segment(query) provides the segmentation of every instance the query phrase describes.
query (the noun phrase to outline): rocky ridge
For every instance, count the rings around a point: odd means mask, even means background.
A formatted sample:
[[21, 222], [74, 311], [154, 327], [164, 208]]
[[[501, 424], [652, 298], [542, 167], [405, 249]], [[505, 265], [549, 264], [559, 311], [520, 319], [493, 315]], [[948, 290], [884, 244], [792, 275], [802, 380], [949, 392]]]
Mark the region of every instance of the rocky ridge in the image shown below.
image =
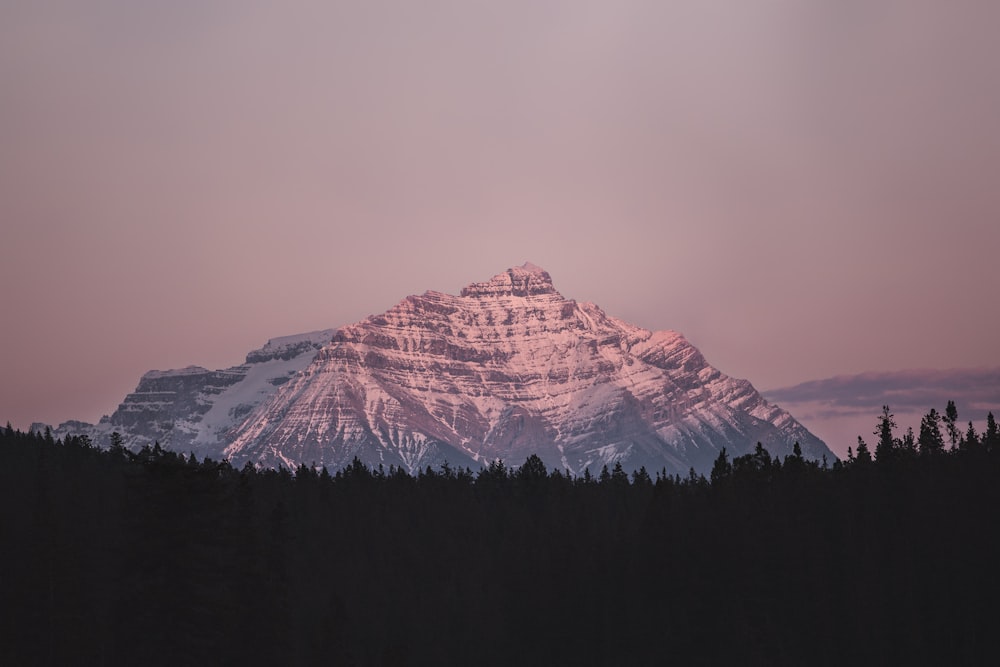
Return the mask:
[[268, 466], [343, 466], [356, 457], [369, 464], [397, 465], [410, 471], [444, 462], [475, 467], [499, 458], [517, 464], [535, 452], [549, 465], [579, 473], [619, 461], [628, 469], [645, 468], [685, 474], [690, 467], [706, 472], [723, 446], [733, 457], [749, 451], [759, 440], [774, 454], [787, 455], [797, 440], [808, 458], [833, 457], [827, 447], [783, 410], [766, 402], [748, 381], [731, 378], [713, 368], [683, 336], [673, 331], [651, 332], [606, 315], [598, 306], [563, 298], [545, 271], [528, 263], [466, 287], [458, 296], [434, 292], [408, 297], [385, 313], [337, 330], [308, 366], [252, 411], [234, 430], [225, 454], [235, 463], [250, 461]]
[[[52, 431], [55, 437], [83, 433], [104, 447], [110, 442], [110, 434], [116, 431], [123, 435], [125, 444], [133, 449], [158, 442], [163, 446], [180, 452], [220, 458], [231, 439], [230, 429], [310, 362], [317, 351], [332, 339], [333, 329], [315, 332], [272, 339], [261, 348], [248, 353], [244, 364], [221, 370], [211, 370], [196, 366], [166, 371], [152, 370], [143, 375], [134, 391], [127, 395], [115, 411], [95, 425], [75, 421], [65, 422]], [[45, 425], [33, 425], [35, 431]]]

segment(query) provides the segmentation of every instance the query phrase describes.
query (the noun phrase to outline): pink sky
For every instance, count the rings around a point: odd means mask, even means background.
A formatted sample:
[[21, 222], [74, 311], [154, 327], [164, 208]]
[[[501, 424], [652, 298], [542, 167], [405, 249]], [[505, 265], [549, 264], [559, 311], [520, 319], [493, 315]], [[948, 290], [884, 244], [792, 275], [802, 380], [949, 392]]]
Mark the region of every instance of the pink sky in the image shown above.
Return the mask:
[[934, 0], [802, 1], [771, 0], [416, 2], [137, 2], [133, 0], [10, 1], [0, 4], [0, 300], [4, 312], [0, 350], [0, 418], [23, 428], [33, 421], [94, 420], [111, 411], [147, 369], [232, 366], [271, 337], [349, 324], [427, 288], [450, 292], [528, 259], [548, 269], [561, 293], [648, 328], [681, 330], [720, 370], [766, 388], [861, 371], [1000, 365], [1000, 271], [1000, 90], [997, 3]]

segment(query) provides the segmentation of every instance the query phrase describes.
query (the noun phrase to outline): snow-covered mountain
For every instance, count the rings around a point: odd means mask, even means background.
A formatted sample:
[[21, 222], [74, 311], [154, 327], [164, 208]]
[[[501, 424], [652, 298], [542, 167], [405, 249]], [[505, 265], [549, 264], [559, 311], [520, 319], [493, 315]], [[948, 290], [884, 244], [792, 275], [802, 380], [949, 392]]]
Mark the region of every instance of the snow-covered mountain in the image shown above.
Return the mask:
[[767, 403], [748, 381], [730, 378], [710, 366], [694, 346], [672, 330], [653, 333], [606, 315], [598, 306], [566, 299], [556, 291], [548, 273], [529, 263], [464, 288], [459, 296], [433, 292], [408, 297], [385, 313], [339, 329], [309, 365], [243, 420], [225, 454], [235, 462], [250, 460], [271, 466], [304, 463], [339, 467], [357, 456], [369, 463], [395, 464], [410, 470], [443, 462], [476, 467], [499, 457], [517, 465], [534, 452], [548, 464], [577, 472], [620, 460], [627, 469], [707, 470], [723, 446], [733, 455], [745, 453], [760, 441], [774, 454], [787, 455], [797, 440], [808, 457], [832, 456], [826, 446], [780, 408]]
[[[86, 434], [99, 444], [107, 445], [113, 431], [123, 434], [126, 445], [134, 449], [156, 442], [175, 451], [219, 458], [231, 440], [230, 431], [261, 403], [310, 363], [316, 352], [332, 339], [334, 331], [329, 330], [272, 339], [261, 348], [247, 353], [245, 364], [226, 369], [213, 371], [195, 366], [169, 371], [150, 371], [141, 378], [134, 392], [128, 394], [113, 414], [94, 425], [76, 421], [65, 422], [53, 431], [56, 438], [72, 434]], [[42, 425], [32, 425], [36, 431]]]
[[834, 457], [827, 447], [786, 412], [764, 400], [748, 381], [730, 378], [709, 365], [699, 351], [675, 331], [652, 332], [611, 317], [595, 305], [563, 298], [543, 269], [526, 263], [463, 289], [458, 296], [434, 292], [408, 297], [385, 313], [339, 329], [274, 340], [247, 356], [247, 364], [222, 371], [194, 368], [146, 374], [114, 414], [96, 427], [102, 436], [119, 429], [133, 446], [156, 440], [167, 447], [215, 457], [227, 456], [238, 467], [249, 460], [266, 466], [344, 466], [356, 456], [367, 463], [401, 466], [410, 471], [443, 463], [476, 468], [498, 458], [517, 465], [534, 452], [549, 465], [578, 473], [620, 461], [627, 470], [707, 471], [723, 446], [734, 457], [750, 451], [759, 440], [773, 454], [788, 455], [797, 440], [807, 458]]

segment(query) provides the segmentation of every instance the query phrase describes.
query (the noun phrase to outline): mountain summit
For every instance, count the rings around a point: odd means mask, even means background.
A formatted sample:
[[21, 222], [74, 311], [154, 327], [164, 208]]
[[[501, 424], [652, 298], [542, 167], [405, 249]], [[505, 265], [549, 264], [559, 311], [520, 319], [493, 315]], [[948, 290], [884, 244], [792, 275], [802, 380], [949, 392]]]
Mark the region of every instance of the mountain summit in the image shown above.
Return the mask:
[[526, 297], [543, 294], [558, 294], [553, 285], [550, 275], [543, 269], [530, 263], [526, 263], [521, 266], [509, 269], [505, 272], [497, 275], [487, 282], [479, 283], [474, 283], [462, 289], [460, 295], [464, 297], [481, 297], [514, 296]]
[[691, 467], [706, 472], [724, 446], [733, 457], [750, 451], [759, 440], [774, 454], [789, 455], [796, 440], [807, 457], [833, 456], [825, 445], [783, 410], [766, 402], [748, 381], [730, 378], [711, 366], [683, 336], [673, 331], [652, 332], [611, 317], [594, 304], [565, 299], [555, 288], [547, 271], [528, 263], [463, 288], [458, 296], [431, 291], [408, 297], [384, 313], [337, 330], [309, 364], [248, 413], [226, 435], [225, 455], [238, 465], [248, 460], [268, 466], [324, 465], [335, 469], [358, 457], [368, 464], [398, 465], [410, 471], [445, 462], [476, 467], [498, 458], [516, 464], [535, 453], [547, 464], [577, 473], [620, 461], [627, 470], [640, 468], [685, 473]]

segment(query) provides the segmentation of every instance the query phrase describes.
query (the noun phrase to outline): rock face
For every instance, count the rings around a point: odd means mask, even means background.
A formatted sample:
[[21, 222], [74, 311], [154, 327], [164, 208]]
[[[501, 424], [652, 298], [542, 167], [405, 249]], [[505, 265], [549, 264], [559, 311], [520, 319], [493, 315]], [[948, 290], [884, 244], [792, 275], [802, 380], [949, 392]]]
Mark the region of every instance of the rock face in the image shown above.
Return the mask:
[[[249, 460], [267, 466], [323, 465], [332, 469], [347, 464], [356, 456], [366, 463], [402, 466], [409, 471], [446, 462], [475, 468], [499, 457], [515, 466], [536, 453], [548, 464], [577, 473], [620, 461], [627, 470], [707, 471], [723, 446], [734, 457], [750, 451], [759, 440], [773, 454], [788, 455], [797, 440], [808, 459], [834, 454], [785, 411], [766, 402], [748, 381], [730, 378], [708, 364], [698, 350], [676, 331], [651, 332], [608, 316], [596, 305], [568, 300], [557, 292], [548, 273], [527, 263], [463, 289], [459, 296], [433, 292], [408, 297], [387, 312], [332, 332], [331, 340], [271, 395], [254, 405], [228, 434], [224, 453], [237, 466]], [[161, 414], [171, 414], [174, 432], [216, 434], [216, 443], [223, 437], [209, 410], [179, 426], [175, 412], [161, 410], [160, 385], [167, 378], [146, 376], [138, 389], [150, 388], [141, 409], [131, 410], [129, 398], [115, 414], [130, 430], [153, 429]], [[188, 369], [168, 375], [178, 411], [203, 410], [203, 396], [225, 395], [241, 382], [231, 372]], [[197, 435], [192, 442], [212, 437]]]
[[195, 366], [169, 371], [150, 371], [142, 377], [135, 391], [127, 395], [116, 411], [96, 425], [73, 422], [62, 423], [53, 433], [57, 437], [73, 434], [86, 434], [99, 444], [108, 445], [112, 431], [121, 432], [127, 445], [134, 449], [156, 442], [175, 451], [219, 458], [231, 439], [230, 431], [262, 402], [309, 364], [316, 352], [332, 339], [333, 329], [269, 340], [265, 346], [248, 354], [244, 364], [227, 369], [214, 371]]

